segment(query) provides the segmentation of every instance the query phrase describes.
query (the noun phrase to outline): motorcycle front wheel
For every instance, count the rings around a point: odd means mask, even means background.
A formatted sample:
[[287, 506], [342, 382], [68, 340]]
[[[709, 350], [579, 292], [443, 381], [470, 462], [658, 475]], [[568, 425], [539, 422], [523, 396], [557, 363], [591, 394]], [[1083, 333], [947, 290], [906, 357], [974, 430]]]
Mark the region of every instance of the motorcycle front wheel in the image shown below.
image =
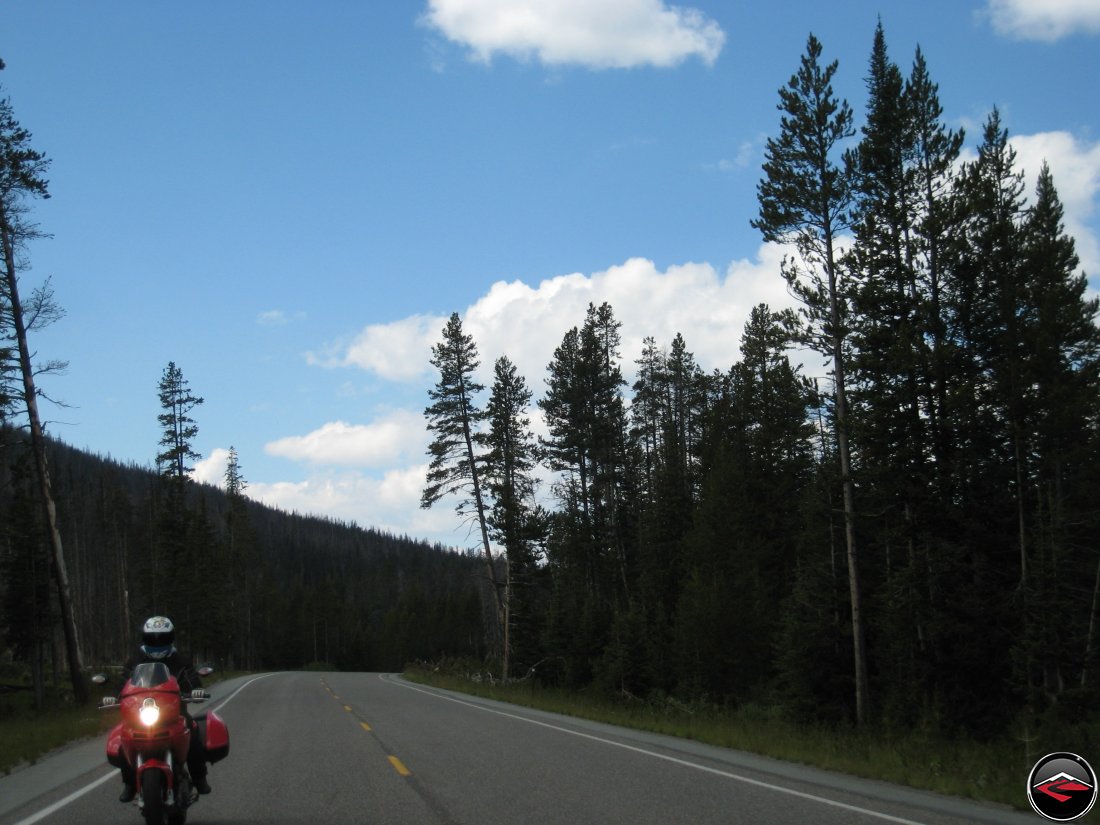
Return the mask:
[[142, 811], [146, 825], [164, 825], [164, 778], [160, 770], [150, 769], [144, 772], [142, 776], [142, 794], [143, 806]]
[[185, 825], [187, 816], [187, 806], [185, 803], [191, 792], [190, 786], [188, 782], [185, 778], [180, 778], [176, 786], [176, 805], [166, 809], [166, 821], [167, 825]]

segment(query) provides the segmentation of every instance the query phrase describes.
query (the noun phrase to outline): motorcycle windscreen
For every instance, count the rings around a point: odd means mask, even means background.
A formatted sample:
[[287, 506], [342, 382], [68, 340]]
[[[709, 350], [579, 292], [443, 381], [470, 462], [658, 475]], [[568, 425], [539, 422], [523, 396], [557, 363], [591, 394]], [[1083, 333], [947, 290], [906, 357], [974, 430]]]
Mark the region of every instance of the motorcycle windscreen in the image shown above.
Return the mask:
[[131, 676], [130, 683], [134, 686], [140, 688], [154, 688], [163, 684], [172, 678], [168, 668], [163, 662], [150, 662], [136, 665]]

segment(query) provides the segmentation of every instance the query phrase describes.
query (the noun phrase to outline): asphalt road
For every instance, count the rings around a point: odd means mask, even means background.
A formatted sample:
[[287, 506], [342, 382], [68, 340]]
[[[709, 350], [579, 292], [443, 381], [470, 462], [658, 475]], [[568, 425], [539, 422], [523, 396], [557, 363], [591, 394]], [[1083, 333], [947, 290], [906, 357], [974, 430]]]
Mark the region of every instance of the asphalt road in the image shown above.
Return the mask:
[[[242, 825], [246, 823], [324, 823], [454, 825], [689, 823], [693, 825], [959, 825], [977, 823], [1036, 825], [1040, 817], [801, 767], [733, 751], [564, 717], [422, 687], [385, 674], [277, 673], [215, 685], [213, 703], [231, 729], [230, 757], [210, 769], [212, 793], [189, 810], [188, 822], [198, 825]], [[136, 807], [118, 803], [119, 779], [103, 760], [102, 741], [80, 744], [0, 780], [0, 825], [141, 823]]]

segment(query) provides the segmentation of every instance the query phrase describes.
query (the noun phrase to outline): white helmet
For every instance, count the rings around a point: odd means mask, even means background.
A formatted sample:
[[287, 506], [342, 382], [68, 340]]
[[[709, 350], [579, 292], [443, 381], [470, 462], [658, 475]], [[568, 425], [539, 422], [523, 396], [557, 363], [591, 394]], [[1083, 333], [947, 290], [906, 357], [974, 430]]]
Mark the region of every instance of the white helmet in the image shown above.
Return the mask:
[[153, 658], [165, 658], [172, 652], [174, 639], [174, 626], [169, 618], [162, 616], [154, 616], [147, 620], [142, 628], [143, 649], [146, 654]]

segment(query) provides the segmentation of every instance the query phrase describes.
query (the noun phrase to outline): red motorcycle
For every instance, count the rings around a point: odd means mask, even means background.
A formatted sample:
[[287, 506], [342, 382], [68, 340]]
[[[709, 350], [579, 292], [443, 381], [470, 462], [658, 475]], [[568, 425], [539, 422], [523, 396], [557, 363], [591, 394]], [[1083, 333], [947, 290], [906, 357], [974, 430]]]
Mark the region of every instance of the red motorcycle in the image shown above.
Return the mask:
[[193, 788], [187, 766], [187, 757], [193, 735], [202, 736], [206, 745], [207, 761], [212, 763], [226, 757], [229, 747], [228, 730], [223, 720], [213, 711], [194, 717], [196, 731], [191, 728], [182, 712], [184, 704], [202, 702], [210, 697], [206, 691], [197, 690], [181, 696], [179, 685], [163, 662], [141, 663], [135, 667], [119, 698], [105, 697], [100, 709], [120, 708], [122, 720], [109, 734], [106, 749], [108, 762], [116, 767], [130, 766], [136, 781], [137, 803], [147, 825], [184, 825], [188, 807], [198, 799], [198, 792]]

